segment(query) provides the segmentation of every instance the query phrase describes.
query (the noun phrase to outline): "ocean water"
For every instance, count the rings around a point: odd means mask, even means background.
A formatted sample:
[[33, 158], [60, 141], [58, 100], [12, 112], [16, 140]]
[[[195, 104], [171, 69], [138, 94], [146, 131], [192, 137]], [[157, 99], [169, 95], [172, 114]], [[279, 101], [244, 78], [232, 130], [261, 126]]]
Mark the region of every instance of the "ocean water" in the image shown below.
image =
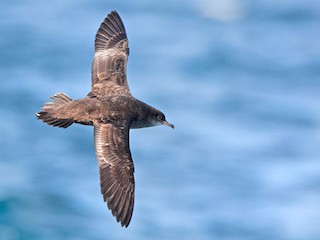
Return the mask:
[[[320, 240], [320, 33], [320, 3], [316, 0], [303, 1], [273, 0], [242, 1], [238, 0], [134, 1], [18, 1], [1, 1], [0, 20], [0, 74], [1, 80], [0, 123], [0, 239], [9, 240], [67, 239], [72, 240], [138, 239], [261, 240]], [[134, 96], [162, 110], [177, 128], [158, 127], [131, 131], [131, 149], [135, 164], [136, 194], [133, 218], [128, 228], [122, 228], [107, 209], [100, 193], [98, 170], [93, 145], [93, 131], [91, 127], [73, 125], [66, 130], [50, 127], [35, 119], [35, 114], [54, 93], [64, 91], [73, 98], [81, 98], [90, 91], [90, 69], [93, 53], [94, 36], [101, 22], [110, 10], [117, 10], [124, 21], [129, 39], [130, 51], [128, 74], [130, 89]]]

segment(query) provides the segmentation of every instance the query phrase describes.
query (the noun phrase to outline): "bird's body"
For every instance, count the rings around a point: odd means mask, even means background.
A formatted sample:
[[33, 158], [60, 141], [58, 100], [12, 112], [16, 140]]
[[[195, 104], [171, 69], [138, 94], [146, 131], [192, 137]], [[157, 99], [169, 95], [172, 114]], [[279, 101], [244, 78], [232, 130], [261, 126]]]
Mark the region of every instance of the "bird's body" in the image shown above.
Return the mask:
[[37, 113], [37, 118], [50, 125], [65, 128], [74, 123], [94, 126], [94, 136], [96, 152], [99, 167], [100, 177], [101, 192], [113, 214], [122, 225], [127, 227], [129, 225], [132, 215], [134, 203], [134, 167], [129, 146], [129, 130], [133, 128], [149, 127], [164, 124], [173, 128], [173, 125], [167, 122], [163, 113], [133, 97], [130, 92], [126, 76], [126, 66], [129, 53], [128, 42], [125, 29], [120, 17], [114, 10], [107, 17], [101, 25], [97, 33], [95, 43], [95, 53], [92, 65], [92, 88], [90, 93], [84, 98], [73, 101], [70, 97], [63, 93], [57, 93], [51, 98], [55, 101], [46, 103], [39, 113]]
[[[159, 125], [155, 122], [148, 118], [150, 112], [157, 111], [154, 108], [129, 95], [115, 95], [96, 97], [86, 97], [72, 101], [68, 96], [63, 93], [58, 93], [51, 98], [56, 100], [52, 103], [46, 103], [43, 109], [47, 111], [54, 108], [54, 111], [50, 111], [50, 118], [68, 121], [85, 125], [93, 125], [107, 123], [111, 123], [115, 125], [122, 125], [124, 120], [130, 129], [149, 127]], [[64, 97], [70, 100], [59, 104], [56, 103], [57, 99], [60, 99]], [[45, 114], [43, 114], [43, 120], [47, 120]], [[61, 124], [55, 126], [63, 127]], [[50, 119], [45, 122], [50, 123]]]

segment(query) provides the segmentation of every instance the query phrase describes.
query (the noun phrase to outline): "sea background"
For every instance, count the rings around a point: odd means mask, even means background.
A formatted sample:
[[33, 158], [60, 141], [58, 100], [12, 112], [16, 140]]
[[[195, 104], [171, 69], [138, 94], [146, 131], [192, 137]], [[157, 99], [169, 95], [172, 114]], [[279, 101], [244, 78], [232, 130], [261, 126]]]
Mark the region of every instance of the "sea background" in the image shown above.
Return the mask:
[[[320, 2], [316, 0], [299, 1], [295, 0], [249, 0], [121, 1], [58, 0], [54, 1], [7, 1], [1, 0], [0, 19], [0, 134], [0, 240], [49, 240], [64, 239], [71, 240], [142, 239], [209, 240], [320, 240]], [[122, 228], [107, 208], [100, 193], [98, 170], [93, 144], [93, 127], [73, 125], [66, 130], [50, 127], [35, 119], [35, 114], [54, 93], [63, 91], [73, 98], [83, 98], [90, 90], [90, 72], [95, 34], [101, 22], [111, 10], [117, 10], [124, 21], [129, 39], [130, 55], [128, 66], [128, 78], [131, 91], [134, 96], [162, 110], [169, 121], [177, 127], [173, 130], [164, 126], [131, 131], [131, 149], [135, 165], [136, 194], [133, 218], [128, 228]]]

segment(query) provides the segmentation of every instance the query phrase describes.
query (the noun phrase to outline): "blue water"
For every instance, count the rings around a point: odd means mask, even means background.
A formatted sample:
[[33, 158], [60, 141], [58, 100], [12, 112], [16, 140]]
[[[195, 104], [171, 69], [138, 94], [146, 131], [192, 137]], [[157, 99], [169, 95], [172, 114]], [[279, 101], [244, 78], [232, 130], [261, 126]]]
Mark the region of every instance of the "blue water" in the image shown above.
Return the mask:
[[[233, 0], [137, 1], [23, 1], [12, 1], [1, 1], [0, 20], [0, 74], [1, 80], [0, 123], [0, 239], [9, 240], [67, 239], [74, 240], [94, 239], [98, 240], [115, 239], [251, 240], [320, 240], [320, 84], [320, 1], [275, 0], [241, 1]], [[108, 211], [100, 193], [98, 170], [94, 152], [92, 128], [74, 125], [66, 130], [47, 126], [36, 119], [34, 115], [52, 94], [62, 91], [74, 98], [80, 98], [90, 91], [90, 71], [95, 33], [102, 20], [114, 8], [123, 18], [129, 38], [130, 54], [128, 65], [129, 86], [134, 96], [162, 110], [177, 129], [158, 127], [131, 131], [131, 151], [135, 161], [136, 199], [132, 222], [127, 229], [121, 227]]]

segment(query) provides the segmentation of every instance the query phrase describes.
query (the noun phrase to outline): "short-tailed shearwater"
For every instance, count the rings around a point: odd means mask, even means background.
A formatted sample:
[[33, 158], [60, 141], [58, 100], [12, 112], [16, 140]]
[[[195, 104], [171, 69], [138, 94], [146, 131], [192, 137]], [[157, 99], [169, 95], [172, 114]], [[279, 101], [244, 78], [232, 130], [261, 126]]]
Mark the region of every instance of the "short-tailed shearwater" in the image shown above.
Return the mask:
[[94, 138], [96, 154], [99, 167], [101, 191], [104, 199], [112, 213], [121, 224], [126, 227], [128, 226], [132, 217], [134, 202], [134, 191], [135, 187], [134, 176], [134, 166], [129, 147], [129, 129], [155, 126], [163, 124], [173, 128], [175, 127], [166, 120], [165, 115], [160, 111], [138, 100], [131, 95], [128, 84], [126, 74], [127, 63], [129, 52], [127, 35], [122, 20], [116, 11], [112, 11], [105, 19], [98, 30], [95, 39], [95, 51], [92, 66], [92, 91], [83, 99], [73, 100], [64, 93], [58, 93], [51, 97], [54, 101], [45, 103], [40, 112], [36, 114], [37, 118], [50, 125], [58, 127], [66, 128], [75, 123], [86, 125], [90, 125], [94, 127]]

